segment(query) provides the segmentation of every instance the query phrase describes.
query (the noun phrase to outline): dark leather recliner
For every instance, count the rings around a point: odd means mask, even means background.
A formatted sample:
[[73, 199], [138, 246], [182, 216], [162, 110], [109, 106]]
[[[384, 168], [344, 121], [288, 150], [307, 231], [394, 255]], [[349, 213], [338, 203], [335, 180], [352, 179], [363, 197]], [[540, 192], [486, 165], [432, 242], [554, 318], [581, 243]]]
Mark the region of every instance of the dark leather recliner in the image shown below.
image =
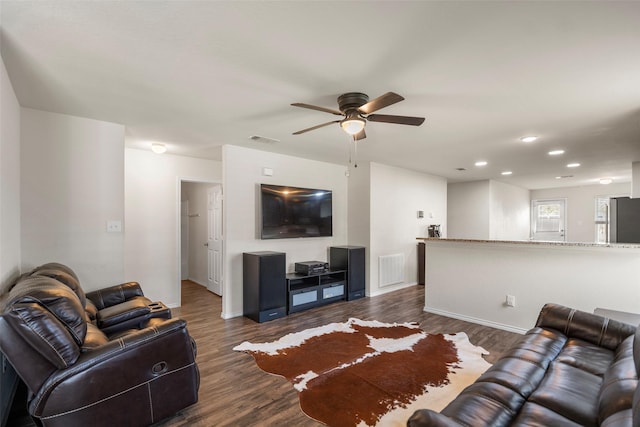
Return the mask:
[[133, 327], [139, 327], [152, 317], [160, 317], [171, 318], [171, 311], [160, 302], [153, 302], [145, 296], [138, 282], [128, 282], [108, 287], [85, 294], [77, 276], [73, 270], [67, 266], [59, 263], [48, 263], [37, 267], [25, 275], [26, 277], [39, 276], [51, 277], [70, 287], [78, 296], [90, 320], [95, 323], [104, 333], [108, 334]]
[[181, 319], [149, 318], [136, 329], [125, 328], [109, 335], [91, 320], [79, 295], [81, 288], [74, 289], [53, 278], [38, 274], [30, 274], [18, 281], [5, 297], [0, 323], [0, 349], [6, 356], [28, 388], [28, 410], [32, 417], [45, 426], [145, 426], [163, 419], [196, 402], [198, 397], [199, 375], [195, 359], [195, 344], [187, 330], [185, 321]]

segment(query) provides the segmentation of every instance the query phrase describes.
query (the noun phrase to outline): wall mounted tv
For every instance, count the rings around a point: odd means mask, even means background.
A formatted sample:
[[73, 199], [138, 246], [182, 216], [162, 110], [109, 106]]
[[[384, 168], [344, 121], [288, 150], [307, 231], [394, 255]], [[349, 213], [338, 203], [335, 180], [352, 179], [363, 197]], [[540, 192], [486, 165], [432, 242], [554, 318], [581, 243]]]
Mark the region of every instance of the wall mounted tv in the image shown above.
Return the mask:
[[332, 191], [319, 189], [314, 189], [275, 185], [261, 184], [261, 239], [270, 239], [332, 236]]

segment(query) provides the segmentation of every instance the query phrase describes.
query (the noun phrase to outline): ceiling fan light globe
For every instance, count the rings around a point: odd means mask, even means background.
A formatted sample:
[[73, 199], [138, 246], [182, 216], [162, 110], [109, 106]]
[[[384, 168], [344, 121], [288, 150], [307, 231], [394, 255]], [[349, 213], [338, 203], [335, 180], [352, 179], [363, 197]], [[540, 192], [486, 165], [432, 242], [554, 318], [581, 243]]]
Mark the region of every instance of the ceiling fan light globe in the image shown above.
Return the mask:
[[151, 145], [151, 149], [154, 153], [158, 154], [162, 154], [166, 152], [167, 150], [166, 145], [161, 143], [152, 143]]
[[341, 127], [347, 134], [351, 135], [355, 135], [364, 129], [365, 125], [364, 119], [356, 118], [354, 119], [346, 119], [340, 122]]

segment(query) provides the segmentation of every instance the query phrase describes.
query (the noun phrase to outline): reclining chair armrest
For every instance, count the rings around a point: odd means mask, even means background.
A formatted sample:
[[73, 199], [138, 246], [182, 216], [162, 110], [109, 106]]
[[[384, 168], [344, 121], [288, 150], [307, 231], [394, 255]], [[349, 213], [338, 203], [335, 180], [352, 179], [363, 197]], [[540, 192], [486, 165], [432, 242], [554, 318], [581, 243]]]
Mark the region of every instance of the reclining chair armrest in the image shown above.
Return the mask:
[[143, 292], [138, 282], [128, 282], [105, 288], [87, 293], [86, 297], [91, 300], [98, 310], [100, 310], [126, 301], [135, 297], [144, 297]]
[[634, 326], [590, 313], [573, 309], [557, 304], [545, 304], [540, 313], [535, 326], [545, 328], [554, 329], [563, 333], [569, 337], [578, 338], [599, 346], [613, 350], [630, 335], [634, 334], [636, 329]]
[[[123, 336], [95, 349], [82, 353], [75, 364], [66, 369], [57, 371], [50, 376], [34, 397], [30, 404], [30, 413], [38, 417], [46, 416], [52, 405], [60, 412], [72, 409], [64, 407], [71, 403], [75, 407], [90, 405], [95, 401], [99, 401], [150, 381], [160, 376], [179, 370], [195, 366], [195, 343], [188, 333], [185, 319], [174, 318], [155, 322], [150, 326]], [[72, 383], [76, 400], [71, 401], [64, 395], [65, 383]], [[166, 367], [167, 371], [154, 371], [159, 363]]]
[[414, 412], [407, 422], [407, 427], [424, 427], [428, 426], [439, 427], [439, 426], [446, 427], [460, 427], [461, 425], [450, 418], [432, 410], [426, 409], [422, 409]]

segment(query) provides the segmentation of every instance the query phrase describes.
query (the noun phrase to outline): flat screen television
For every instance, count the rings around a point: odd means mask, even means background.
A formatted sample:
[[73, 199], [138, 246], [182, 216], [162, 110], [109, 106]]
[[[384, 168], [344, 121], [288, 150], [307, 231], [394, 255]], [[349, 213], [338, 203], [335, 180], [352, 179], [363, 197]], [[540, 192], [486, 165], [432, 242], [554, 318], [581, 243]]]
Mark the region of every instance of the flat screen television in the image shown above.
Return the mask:
[[332, 236], [332, 191], [328, 190], [303, 188], [277, 185], [261, 184], [260, 188], [261, 194], [261, 239], [270, 239]]

